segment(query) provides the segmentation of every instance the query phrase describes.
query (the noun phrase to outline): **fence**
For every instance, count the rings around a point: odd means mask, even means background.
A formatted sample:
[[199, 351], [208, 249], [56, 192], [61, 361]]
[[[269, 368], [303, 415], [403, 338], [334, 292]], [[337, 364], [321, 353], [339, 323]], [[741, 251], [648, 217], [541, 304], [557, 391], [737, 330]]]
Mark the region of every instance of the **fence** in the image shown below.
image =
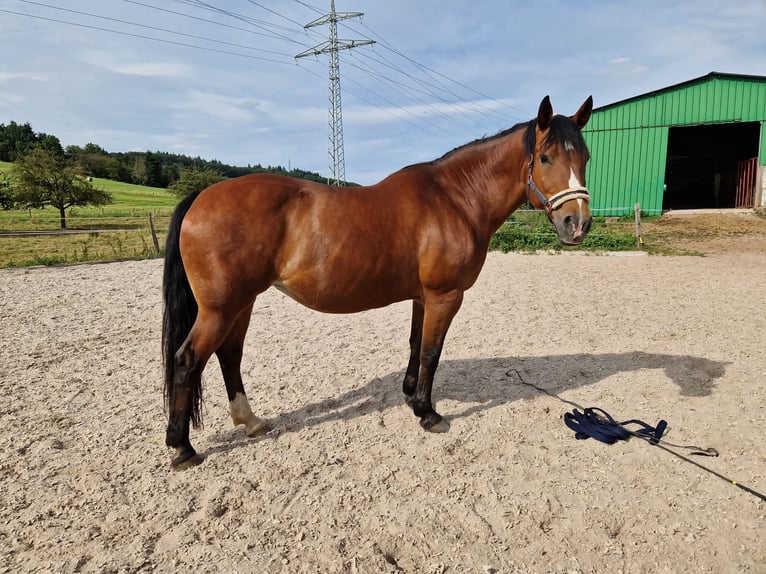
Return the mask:
[[58, 214], [49, 210], [20, 213], [0, 212], [0, 267], [71, 263], [99, 260], [113, 260], [155, 257], [159, 254], [170, 219], [170, 210], [157, 209], [152, 212], [143, 211], [143, 215], [133, 214], [102, 216], [92, 214], [79, 216], [67, 213], [67, 229], [61, 229]]

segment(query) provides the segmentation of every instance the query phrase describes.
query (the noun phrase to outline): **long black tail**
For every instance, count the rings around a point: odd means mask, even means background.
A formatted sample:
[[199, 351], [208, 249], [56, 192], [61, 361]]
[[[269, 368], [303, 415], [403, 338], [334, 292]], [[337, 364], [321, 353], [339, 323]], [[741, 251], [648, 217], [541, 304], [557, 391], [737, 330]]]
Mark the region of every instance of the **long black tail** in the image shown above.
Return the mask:
[[[174, 356], [190, 332], [197, 316], [198, 306], [191, 289], [181, 257], [179, 242], [181, 224], [186, 214], [200, 192], [189, 194], [178, 204], [171, 218], [167, 237], [163, 278], [163, 315], [162, 338], [163, 359], [165, 368], [164, 395], [166, 411], [169, 408], [176, 392], [174, 378]], [[191, 421], [195, 428], [201, 423], [201, 382], [191, 389], [192, 401]]]

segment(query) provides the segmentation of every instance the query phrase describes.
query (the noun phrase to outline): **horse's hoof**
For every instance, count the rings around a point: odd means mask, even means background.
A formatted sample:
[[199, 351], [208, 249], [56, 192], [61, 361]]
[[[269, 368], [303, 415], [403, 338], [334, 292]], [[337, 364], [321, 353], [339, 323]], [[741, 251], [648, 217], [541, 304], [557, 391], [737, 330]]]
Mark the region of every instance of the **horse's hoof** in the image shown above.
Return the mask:
[[249, 437], [253, 438], [261, 436], [266, 434], [272, 430], [272, 428], [269, 424], [264, 421], [260, 421], [256, 424], [245, 428], [245, 434]]
[[436, 433], [445, 433], [449, 431], [450, 427], [449, 423], [441, 417], [434, 418], [425, 417], [421, 419], [420, 423], [423, 429], [429, 432]]
[[181, 471], [201, 464], [204, 460], [204, 456], [198, 454], [192, 449], [191, 453], [186, 452], [177, 456], [177, 457], [172, 460], [171, 465], [172, 470], [177, 471]]

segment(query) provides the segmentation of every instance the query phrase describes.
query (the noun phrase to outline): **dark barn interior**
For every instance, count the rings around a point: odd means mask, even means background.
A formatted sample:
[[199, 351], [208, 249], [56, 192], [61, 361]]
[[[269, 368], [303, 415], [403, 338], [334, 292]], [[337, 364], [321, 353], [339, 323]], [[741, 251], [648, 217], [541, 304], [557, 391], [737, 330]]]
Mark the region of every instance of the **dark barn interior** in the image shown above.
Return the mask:
[[663, 210], [679, 209], [736, 208], [737, 163], [757, 156], [760, 132], [760, 122], [743, 122], [670, 128], [669, 134], [663, 205]]

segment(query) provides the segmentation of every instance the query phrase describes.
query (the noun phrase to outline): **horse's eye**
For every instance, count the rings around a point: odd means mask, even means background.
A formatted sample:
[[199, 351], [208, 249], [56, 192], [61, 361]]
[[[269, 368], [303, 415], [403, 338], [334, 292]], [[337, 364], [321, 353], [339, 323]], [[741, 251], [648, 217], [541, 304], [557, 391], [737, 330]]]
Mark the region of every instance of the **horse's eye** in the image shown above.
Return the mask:
[[548, 155], [546, 154], [542, 154], [540, 158], [541, 163], [548, 164], [550, 163], [550, 159]]

